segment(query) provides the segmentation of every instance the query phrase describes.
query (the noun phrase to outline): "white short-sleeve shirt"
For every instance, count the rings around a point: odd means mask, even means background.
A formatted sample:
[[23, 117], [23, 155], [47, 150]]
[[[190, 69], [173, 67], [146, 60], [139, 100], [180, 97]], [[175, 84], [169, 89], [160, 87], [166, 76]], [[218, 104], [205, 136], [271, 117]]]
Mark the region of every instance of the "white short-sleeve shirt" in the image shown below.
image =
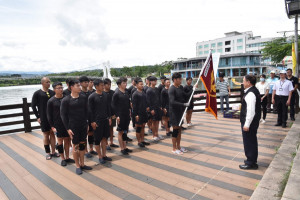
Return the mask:
[[289, 96], [289, 92], [292, 91], [293, 91], [294, 88], [293, 87], [292, 82], [286, 79], [284, 81], [280, 80], [276, 81], [273, 87], [273, 91], [274, 90], [276, 91], [276, 95], [285, 96]]
[[256, 82], [256, 87], [259, 91], [261, 95], [265, 95], [266, 94], [266, 90], [269, 90], [269, 83], [265, 82], [264, 83], [263, 85], [262, 82], [258, 82], [257, 84]]

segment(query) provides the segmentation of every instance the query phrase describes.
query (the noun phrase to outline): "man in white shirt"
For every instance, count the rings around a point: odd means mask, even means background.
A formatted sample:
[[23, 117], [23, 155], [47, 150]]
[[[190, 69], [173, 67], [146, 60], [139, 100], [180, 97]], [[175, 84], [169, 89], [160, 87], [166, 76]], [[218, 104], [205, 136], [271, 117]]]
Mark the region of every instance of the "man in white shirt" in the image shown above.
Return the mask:
[[260, 94], [258, 90], [255, 86], [256, 82], [256, 77], [253, 75], [246, 75], [243, 80], [243, 84], [245, 89], [243, 98], [241, 110], [240, 119], [242, 130], [244, 149], [247, 160], [245, 160], [243, 165], [239, 165], [240, 169], [248, 170], [249, 169], [258, 169], [257, 161], [258, 153], [257, 130], [259, 126], [259, 122], [261, 117], [261, 99]]
[[259, 91], [261, 96], [261, 102], [263, 113], [262, 119], [259, 121], [263, 124], [265, 123], [267, 112], [267, 97], [269, 93], [269, 83], [266, 82], [266, 75], [262, 74], [260, 77], [260, 82], [256, 83], [256, 87]]
[[277, 123], [275, 126], [281, 126], [284, 128], [286, 127], [286, 123], [288, 116], [288, 106], [290, 105], [292, 93], [294, 89], [291, 81], [287, 80], [286, 77], [286, 72], [285, 70], [281, 70], [280, 73], [280, 80], [276, 81], [273, 87], [272, 102], [274, 105], [276, 102], [278, 114]]

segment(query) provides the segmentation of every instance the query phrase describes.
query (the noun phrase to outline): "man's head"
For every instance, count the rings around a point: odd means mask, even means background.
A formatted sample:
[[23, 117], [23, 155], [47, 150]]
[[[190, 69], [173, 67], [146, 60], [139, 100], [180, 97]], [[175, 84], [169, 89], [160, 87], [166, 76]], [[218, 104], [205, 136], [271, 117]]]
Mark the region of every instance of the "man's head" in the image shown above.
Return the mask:
[[174, 85], [178, 86], [181, 85], [182, 79], [182, 77], [180, 73], [177, 72], [172, 75], [172, 80], [174, 84]]
[[61, 82], [56, 82], [52, 84], [53, 89], [55, 93], [55, 94], [59, 96], [63, 94], [63, 86]]
[[246, 89], [250, 87], [255, 85], [256, 83], [256, 78], [255, 76], [251, 74], [252, 75], [248, 75], [244, 76], [243, 80], [244, 88]]
[[280, 73], [280, 79], [285, 79], [286, 77], [287, 72], [285, 70], [281, 70]]
[[170, 79], [168, 78], [166, 78], [164, 83], [165, 87], [169, 88], [171, 83], [170, 84]]
[[219, 80], [222, 82], [224, 79], [224, 75], [225, 74], [221, 73], [219, 75]]
[[87, 76], [81, 76], [79, 79], [81, 87], [84, 89], [87, 89], [89, 84], [89, 80]]
[[143, 89], [144, 84], [143, 83], [142, 79], [137, 79], [136, 82], [136, 86], [139, 91], [142, 91]]
[[157, 78], [153, 76], [151, 76], [149, 80], [150, 81], [150, 85], [151, 87], [155, 87], [157, 83]]
[[270, 77], [273, 79], [275, 76], [275, 71], [272, 70], [270, 73]]
[[265, 82], [266, 76], [267, 75], [263, 74], [261, 75], [260, 76], [260, 80], [261, 82]]
[[80, 81], [78, 80], [70, 80], [69, 85], [70, 88], [72, 93], [80, 93], [81, 92]]
[[149, 85], [150, 84], [150, 80], [151, 76], [148, 76], [146, 79], [146, 85]]
[[51, 83], [49, 78], [48, 77], [44, 77], [41, 79], [41, 83], [43, 87], [43, 88], [48, 89], [50, 88], [50, 83]]
[[71, 78], [67, 78], [66, 81], [65, 81], [67, 86], [69, 87], [69, 83], [71, 79], [72, 80]]
[[187, 85], [191, 85], [192, 83], [192, 79], [193, 81], [192, 77], [187, 77], [186, 80]]
[[136, 85], [135, 79], [137, 78], [131, 78], [131, 83], [133, 86], [137, 86]]
[[121, 77], [116, 81], [118, 82], [116, 82], [119, 88], [123, 90], [125, 90], [127, 86], [127, 78], [123, 77]]
[[89, 78], [89, 82], [88, 86], [89, 88], [93, 88], [94, 84], [94, 80], [91, 78]]
[[97, 92], [102, 92], [104, 89], [104, 81], [102, 79], [98, 79], [98, 78], [94, 80], [94, 85], [96, 89]]
[[104, 87], [106, 91], [109, 91], [111, 88], [111, 80], [109, 78], [105, 78], [104, 81]]
[[286, 75], [289, 77], [291, 77], [293, 73], [292, 69], [290, 68], [286, 70]]
[[161, 76], [160, 78], [161, 84], [163, 84], [164, 85], [166, 77], [165, 76]]

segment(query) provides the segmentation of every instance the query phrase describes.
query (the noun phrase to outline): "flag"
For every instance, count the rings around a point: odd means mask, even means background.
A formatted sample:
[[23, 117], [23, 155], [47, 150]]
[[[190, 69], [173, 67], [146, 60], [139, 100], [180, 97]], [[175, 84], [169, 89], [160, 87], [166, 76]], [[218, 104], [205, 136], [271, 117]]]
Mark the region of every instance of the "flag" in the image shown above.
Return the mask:
[[296, 63], [297, 61], [296, 60], [295, 47], [294, 43], [292, 43], [292, 59], [293, 71], [293, 75], [295, 75], [296, 71]]
[[210, 51], [210, 54], [207, 61], [203, 67], [201, 71], [201, 73], [200, 77], [206, 89], [207, 93], [206, 100], [206, 104], [205, 111], [207, 112], [211, 112], [215, 117], [217, 120], [217, 106], [216, 91], [216, 87], [214, 71], [212, 55]]

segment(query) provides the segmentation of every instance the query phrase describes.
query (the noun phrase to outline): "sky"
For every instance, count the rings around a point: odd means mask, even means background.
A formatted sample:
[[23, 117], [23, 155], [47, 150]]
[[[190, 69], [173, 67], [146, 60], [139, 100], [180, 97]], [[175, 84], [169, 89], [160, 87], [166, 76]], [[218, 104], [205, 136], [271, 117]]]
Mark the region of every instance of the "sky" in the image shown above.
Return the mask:
[[24, 0], [0, 0], [0, 72], [9, 70], [30, 72], [35, 71], [63, 72], [76, 70], [97, 69], [102, 68], [105, 63], [109, 62], [111, 67], [116, 67], [159, 64], [165, 61], [171, 61], [181, 57], [187, 58], [196, 56], [196, 43], [217, 38], [223, 37], [225, 32], [238, 31], [253, 31], [254, 35], [265, 37], [278, 37], [284, 34], [276, 32], [294, 30], [294, 20], [287, 17], [283, 0], [167, 0]]

